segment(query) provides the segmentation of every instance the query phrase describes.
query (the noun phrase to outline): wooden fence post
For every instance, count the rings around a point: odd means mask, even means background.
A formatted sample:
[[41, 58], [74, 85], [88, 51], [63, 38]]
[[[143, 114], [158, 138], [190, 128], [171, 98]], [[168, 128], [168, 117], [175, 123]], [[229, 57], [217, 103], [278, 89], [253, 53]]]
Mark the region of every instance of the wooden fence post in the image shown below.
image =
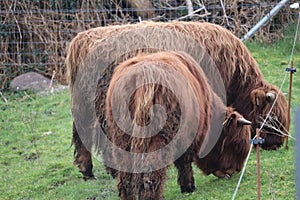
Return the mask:
[[[259, 200], [261, 199], [260, 195], [261, 197], [260, 186], [260, 146], [258, 143], [256, 146], [257, 163], [257, 199]], [[260, 131], [257, 127], [256, 132], [256, 140], [259, 141], [260, 139]]]

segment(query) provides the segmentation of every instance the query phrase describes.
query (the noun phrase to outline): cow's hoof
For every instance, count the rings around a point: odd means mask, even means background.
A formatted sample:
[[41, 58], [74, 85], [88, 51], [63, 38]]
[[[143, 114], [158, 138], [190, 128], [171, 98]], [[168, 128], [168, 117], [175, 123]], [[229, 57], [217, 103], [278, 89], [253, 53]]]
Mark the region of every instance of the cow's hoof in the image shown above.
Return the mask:
[[110, 174], [111, 175], [114, 180], [117, 176], [118, 171], [112, 168], [108, 168], [107, 166], [106, 170], [107, 174]]
[[215, 176], [221, 179], [230, 179], [231, 177], [232, 176], [228, 173], [220, 171], [217, 171], [213, 173]]
[[96, 180], [97, 179], [94, 175], [90, 176], [84, 176], [83, 174], [83, 180], [85, 181], [92, 180]]
[[228, 174], [224, 174], [226, 175], [222, 178], [225, 179], [230, 179], [232, 177]]
[[96, 180], [96, 178], [93, 173], [94, 172], [88, 171], [84, 171], [80, 170], [80, 172], [81, 172], [83, 176], [83, 180], [87, 181], [88, 180]]
[[181, 186], [181, 193], [191, 193], [195, 191], [195, 185], [190, 185], [186, 186]]

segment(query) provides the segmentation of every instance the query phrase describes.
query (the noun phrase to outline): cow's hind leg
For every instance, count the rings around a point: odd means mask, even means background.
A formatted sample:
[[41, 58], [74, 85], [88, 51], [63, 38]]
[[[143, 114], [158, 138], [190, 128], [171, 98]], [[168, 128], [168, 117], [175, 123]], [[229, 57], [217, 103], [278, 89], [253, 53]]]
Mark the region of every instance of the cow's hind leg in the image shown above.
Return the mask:
[[119, 193], [119, 198], [122, 200], [136, 200], [136, 194], [134, 186], [135, 186], [135, 182], [133, 180], [133, 174], [131, 173], [124, 172], [120, 172], [117, 174], [118, 180], [117, 186]]
[[117, 170], [107, 166], [105, 166], [105, 169], [108, 175], [109, 173], [112, 177], [113, 178], [115, 179], [117, 175], [118, 171]]
[[[116, 164], [111, 162], [113, 158], [113, 154], [112, 149], [109, 145], [104, 145], [107, 146], [103, 149], [102, 150], [102, 158], [105, 168], [106, 172], [112, 176], [112, 178], [116, 178], [117, 176], [118, 171], [115, 169], [109, 166], [112, 166]], [[106, 142], [104, 143], [108, 143], [105, 138], [101, 139], [99, 140]], [[107, 165], [108, 164], [110, 165]]]
[[82, 173], [83, 177], [84, 180], [93, 179], [95, 179], [95, 177], [92, 171], [93, 167], [92, 161], [91, 154], [86, 148], [83, 144], [79, 136], [74, 122], [73, 125], [73, 131], [72, 144], [76, 145], [75, 146], [74, 155], [74, 164], [78, 166], [79, 167], [79, 171]]
[[139, 200], [162, 200], [163, 198], [163, 192], [165, 181], [167, 174], [166, 175], [167, 168], [162, 168], [164, 169], [157, 170], [153, 172], [143, 174], [142, 177], [142, 184], [140, 188], [139, 195]]
[[194, 179], [193, 174], [191, 163], [192, 163], [192, 156], [188, 154], [183, 154], [180, 158], [175, 161], [175, 165], [178, 171], [178, 183], [180, 186], [182, 194], [183, 193], [190, 193], [194, 191], [195, 189]]

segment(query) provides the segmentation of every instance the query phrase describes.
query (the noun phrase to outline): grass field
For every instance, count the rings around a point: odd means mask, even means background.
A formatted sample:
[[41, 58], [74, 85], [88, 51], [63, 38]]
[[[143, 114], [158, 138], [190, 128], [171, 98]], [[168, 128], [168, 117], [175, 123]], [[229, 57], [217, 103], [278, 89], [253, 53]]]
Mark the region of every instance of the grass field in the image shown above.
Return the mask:
[[[73, 159], [73, 147], [71, 147], [71, 127], [72, 123], [70, 101], [70, 95], [68, 91], [65, 91], [42, 97], [29, 93], [4, 93], [7, 103], [0, 99], [0, 178], [0, 199], [104, 199], [117, 199], [117, 193], [115, 180], [105, 173], [102, 163], [98, 159], [94, 161], [94, 170], [97, 180], [91, 181], [83, 181], [77, 167], [72, 165]], [[296, 199], [295, 183], [294, 140], [289, 140], [289, 149], [282, 148], [277, 151], [261, 151], [261, 191], [262, 199]], [[204, 177], [198, 169], [194, 168], [197, 190], [191, 194], [181, 194], [176, 181], [177, 177], [176, 168], [170, 167], [168, 174], [169, 178], [167, 182], [164, 194], [165, 199], [204, 199], [210, 200], [217, 199], [231, 199], [240, 175], [237, 174], [228, 180], [219, 180], [213, 176]], [[287, 30], [287, 37], [271, 45], [260, 43], [248, 42], [247, 45], [255, 58], [258, 62], [265, 77], [269, 82], [280, 86], [285, 75], [285, 71], [290, 55], [292, 44], [294, 29]], [[256, 199], [256, 160], [255, 153], [253, 150], [236, 199]], [[296, 72], [294, 79], [292, 106], [300, 105], [300, 80]], [[300, 68], [300, 43], [298, 39], [294, 59], [295, 67]], [[288, 76], [283, 88], [283, 92], [288, 92]], [[294, 135], [294, 127], [292, 123], [291, 135]]]

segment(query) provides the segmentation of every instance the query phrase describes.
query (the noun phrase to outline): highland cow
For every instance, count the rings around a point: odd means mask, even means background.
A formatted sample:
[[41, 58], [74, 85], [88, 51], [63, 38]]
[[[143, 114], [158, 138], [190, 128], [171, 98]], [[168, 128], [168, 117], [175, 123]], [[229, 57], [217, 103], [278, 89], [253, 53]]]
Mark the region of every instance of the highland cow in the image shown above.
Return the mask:
[[[78, 34], [72, 41], [70, 45], [66, 61], [71, 91], [76, 77], [76, 75], [81, 63], [87, 56], [92, 51], [105, 40], [109, 40], [115, 35], [143, 28], [152, 28], [155, 35], [155, 29], [160, 28], [174, 32], [174, 34], [184, 34], [189, 37], [198, 42], [209, 55], [219, 70], [223, 80], [226, 91], [227, 105], [235, 107], [236, 110], [252, 122], [252, 137], [255, 133], [255, 129], [260, 127], [264, 118], [265, 118], [273, 103], [275, 104], [261, 132], [261, 136], [265, 141], [261, 148], [268, 149], [276, 149], [282, 146], [288, 125], [287, 108], [287, 104], [284, 95], [277, 87], [266, 82], [256, 62], [248, 50], [242, 42], [229, 31], [217, 25], [208, 23], [190, 22], [170, 22], [166, 23], [152, 22], [144, 22], [136, 24], [95, 28]], [[99, 93], [95, 103], [97, 110], [100, 123], [105, 133], [107, 129], [105, 114], [105, 101], [107, 88], [110, 82], [113, 70], [116, 64], [136, 55], [133, 53], [129, 56], [125, 56], [123, 60], [119, 60], [105, 72], [105, 77], [99, 80]], [[91, 163], [91, 161], [78, 162], [76, 159], [75, 163], [79, 163], [80, 169], [91, 169], [91, 166], [87, 166], [82, 163]], [[75, 136], [79, 133], [73, 131], [74, 138], [79, 138], [73, 142], [81, 144], [80, 138]], [[81, 150], [85, 153], [83, 149], [79, 150], [75, 148], [76, 156], [81, 154]], [[200, 62], [201, 67], [206, 66], [204, 62]], [[150, 50], [145, 48], [144, 53]], [[213, 83], [211, 87], [216, 90]], [[186, 53], [191, 55], [191, 51]], [[207, 73], [208, 69], [203, 71]], [[89, 155], [86, 159], [90, 159]]]
[[[230, 107], [226, 108], [222, 101], [213, 91], [209, 85], [204, 72], [190, 56], [182, 52], [160, 52], [156, 53], [138, 55], [118, 65], [115, 69], [106, 96], [106, 117], [108, 121], [108, 138], [121, 149], [135, 153], [150, 153], [158, 150], [171, 143], [177, 134], [181, 134], [180, 140], [161, 154], [150, 155], [146, 154], [145, 158], [139, 157], [135, 159], [143, 159], [146, 166], [142, 164], [136, 167], [146, 167], [149, 171], [141, 173], [137, 173], [121, 171], [117, 172], [119, 197], [123, 199], [161, 199], [166, 176], [167, 166], [156, 169], [163, 162], [169, 163], [173, 159], [178, 172], [178, 182], [182, 192], [193, 192], [195, 188], [193, 173], [191, 163], [195, 160], [196, 164], [206, 174], [214, 173], [217, 177], [230, 177], [235, 171], [240, 171], [250, 148], [250, 126], [251, 122], [246, 120]], [[123, 110], [123, 106], [128, 109], [133, 122], [133, 127], [124, 129], [132, 131], [129, 133], [122, 130], [116, 120], [123, 122], [127, 116]], [[114, 152], [112, 157], [118, 165], [134, 168], [134, 163], [125, 157]], [[148, 126], [153, 119], [158, 124], [163, 122], [158, 133], [150, 137], [146, 134], [158, 128]], [[166, 121], [162, 120], [162, 115], [156, 113], [155, 109], [150, 110], [152, 106], [157, 104], [163, 107], [166, 114]], [[129, 86], [137, 87], [130, 97], [126, 105], [122, 93], [126, 94]], [[195, 135], [187, 128], [193, 120], [199, 121]], [[185, 145], [187, 141], [191, 142], [187, 149], [175, 160], [177, 154], [176, 150]], [[218, 135], [217, 131], [220, 131], [220, 138], [215, 138], [215, 143], [209, 148], [211, 138]], [[211, 149], [208, 155], [200, 156], [205, 148]], [[181, 74], [188, 85], [176, 79]], [[179, 126], [184, 126], [183, 119], [188, 123], [184, 129], [179, 129]], [[181, 98], [190, 103], [181, 106]], [[147, 126], [146, 130], [138, 128]], [[146, 137], [136, 137], [140, 134]], [[117, 113], [114, 117], [113, 111]], [[184, 109], [186, 114], [184, 118]]]

